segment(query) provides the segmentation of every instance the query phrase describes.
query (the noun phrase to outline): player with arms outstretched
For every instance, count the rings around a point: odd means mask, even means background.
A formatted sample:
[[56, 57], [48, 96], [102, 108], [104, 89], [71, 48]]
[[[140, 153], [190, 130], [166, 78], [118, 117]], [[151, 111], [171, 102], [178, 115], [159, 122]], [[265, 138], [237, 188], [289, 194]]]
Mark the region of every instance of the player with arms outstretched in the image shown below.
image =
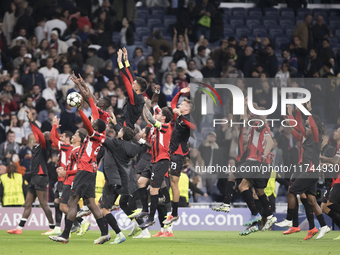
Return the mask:
[[31, 213], [32, 205], [36, 198], [37, 197], [42, 208], [49, 222], [49, 226], [52, 231], [55, 227], [52, 215], [52, 211], [48, 205], [47, 196], [48, 174], [47, 165], [47, 161], [51, 154], [51, 142], [49, 141], [50, 133], [48, 132], [42, 133], [38, 127], [34, 119], [30, 110], [28, 109], [25, 110], [37, 143], [33, 148], [32, 152], [31, 171], [32, 176], [30, 181], [26, 198], [25, 202], [24, 211], [21, 219], [19, 224], [16, 228], [12, 230], [8, 230], [7, 233], [12, 234], [22, 234], [22, 229]]
[[71, 195], [68, 203], [69, 208], [64, 231], [61, 236], [50, 236], [50, 239], [59, 242], [68, 243], [70, 231], [73, 223], [76, 218], [77, 210], [77, 203], [81, 197], [85, 200], [96, 220], [101, 232], [101, 236], [93, 242], [96, 244], [102, 244], [110, 240], [112, 238], [108, 233], [108, 228], [106, 223], [100, 210], [95, 203], [95, 193], [96, 171], [98, 170], [97, 163], [97, 155], [103, 142], [105, 141], [105, 136], [104, 132], [106, 128], [105, 122], [99, 118], [99, 114], [92, 98], [90, 98], [89, 101], [93, 116], [93, 120], [92, 124], [81, 109], [81, 106], [78, 107], [79, 113], [83, 121], [88, 134], [80, 148], [77, 165], [78, 170], [71, 186]]

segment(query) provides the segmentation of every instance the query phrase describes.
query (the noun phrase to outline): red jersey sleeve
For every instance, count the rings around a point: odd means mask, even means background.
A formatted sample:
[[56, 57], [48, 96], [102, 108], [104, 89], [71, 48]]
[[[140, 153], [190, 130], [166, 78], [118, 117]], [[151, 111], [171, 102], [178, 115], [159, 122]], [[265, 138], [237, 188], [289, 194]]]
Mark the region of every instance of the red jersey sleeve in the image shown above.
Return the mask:
[[34, 121], [30, 123], [33, 133], [38, 144], [40, 144], [42, 148], [46, 149], [46, 142], [45, 138], [43, 134], [35, 122], [36, 121]]

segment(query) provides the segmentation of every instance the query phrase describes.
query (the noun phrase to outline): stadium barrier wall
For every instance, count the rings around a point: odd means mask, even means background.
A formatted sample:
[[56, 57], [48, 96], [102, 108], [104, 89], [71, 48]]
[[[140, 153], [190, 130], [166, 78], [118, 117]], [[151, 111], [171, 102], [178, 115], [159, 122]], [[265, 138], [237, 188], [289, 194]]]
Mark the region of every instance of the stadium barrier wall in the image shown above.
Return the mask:
[[[243, 224], [250, 218], [250, 211], [246, 208], [233, 208], [230, 213], [215, 212], [207, 208], [179, 208], [179, 213], [180, 219], [173, 224], [175, 231], [181, 230], [188, 231], [238, 231], [245, 230]], [[23, 208], [0, 208], [0, 230], [5, 230], [12, 229], [17, 226], [21, 218]], [[32, 208], [32, 212], [25, 226], [24, 230], [48, 230], [48, 222], [41, 208]], [[131, 220], [129, 220], [122, 210], [111, 212], [116, 218], [120, 228], [124, 230], [130, 229], [132, 226]], [[300, 226], [302, 230], [308, 230], [308, 225], [304, 214], [299, 215]], [[94, 218], [93, 215], [86, 217], [91, 223], [91, 230], [98, 230], [98, 227]], [[159, 230], [160, 226], [158, 221], [158, 217], [156, 214], [156, 225], [148, 229], [151, 230]], [[283, 220], [287, 214], [281, 213], [277, 213], [276, 216], [279, 221]], [[325, 215], [325, 219], [328, 226], [332, 226], [332, 222], [330, 218]], [[282, 228], [273, 227], [273, 230], [278, 230], [282, 231]], [[315, 219], [315, 225], [319, 227], [318, 223]], [[63, 229], [64, 220], [62, 220], [62, 227]], [[54, 217], [54, 208], [51, 208], [53, 212]]]

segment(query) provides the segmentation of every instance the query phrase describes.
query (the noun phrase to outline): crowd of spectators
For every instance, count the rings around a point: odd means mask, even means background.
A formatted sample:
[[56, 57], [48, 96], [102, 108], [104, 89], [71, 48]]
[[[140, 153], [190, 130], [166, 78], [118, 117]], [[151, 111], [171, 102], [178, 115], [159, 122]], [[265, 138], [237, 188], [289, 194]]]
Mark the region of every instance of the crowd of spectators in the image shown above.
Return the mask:
[[[117, 67], [117, 50], [122, 47], [126, 47], [135, 75], [144, 77], [149, 84], [144, 96], [151, 98], [156, 85], [160, 85], [162, 89], [159, 103], [161, 107], [170, 105], [171, 100], [179, 90], [188, 86], [192, 78], [199, 80], [203, 78], [237, 78], [237, 85], [246, 92], [247, 83], [243, 78], [279, 78], [279, 86], [295, 86], [290, 78], [299, 78], [336, 77], [339, 70], [338, 64], [339, 52], [334, 52], [331, 46], [330, 38], [334, 38], [334, 31], [326, 24], [324, 15], [305, 14], [302, 22], [298, 24], [292, 34], [288, 44], [277, 45], [274, 36], [267, 35], [254, 37], [247, 34], [225, 36], [225, 29], [232, 26], [227, 18], [232, 10], [220, 8], [220, 0], [176, 1], [179, 6], [173, 6], [173, 2], [168, 0], [153, 0], [139, 1], [137, 8], [135, 0], [102, 0], [98, 1], [84, 0], [59, 0], [45, 1], [14, 0], [2, 2], [0, 13], [0, 83], [0, 159], [4, 167], [9, 165], [13, 155], [19, 155], [21, 164], [29, 175], [34, 137], [24, 110], [30, 109], [42, 131], [50, 131], [53, 116], [61, 118], [60, 131], [69, 130], [73, 132], [83, 125], [81, 119], [74, 110], [64, 102], [68, 94], [77, 90], [70, 78], [72, 72], [81, 75], [93, 94], [98, 98], [102, 96], [110, 96], [113, 112], [119, 117], [126, 99], [125, 88]], [[223, 152], [228, 157], [222, 157], [227, 165], [229, 158], [236, 157], [238, 128], [225, 125], [215, 132], [205, 134], [204, 141], [197, 146], [191, 161], [201, 164], [214, 164], [213, 160], [217, 160], [216, 153]], [[174, 18], [171, 24], [156, 24], [145, 37], [138, 29], [146, 24], [149, 14], [151, 17], [155, 10]], [[270, 108], [272, 82], [262, 82], [255, 99], [260, 106]], [[328, 104], [321, 99], [317, 101], [320, 115], [329, 112]], [[200, 131], [200, 123], [210, 121], [215, 112], [211, 109], [211, 115], [195, 118]], [[324, 95], [329, 92], [325, 87], [315, 83], [311, 89]], [[282, 140], [292, 138], [283, 130], [277, 141], [278, 147], [282, 149]], [[202, 180], [209, 194], [216, 184], [209, 180]], [[223, 116], [232, 119], [229, 100], [226, 108], [221, 111]], [[324, 118], [329, 122], [335, 122], [338, 116], [328, 115]], [[194, 99], [202, 91], [198, 90], [186, 95]], [[87, 116], [91, 115], [91, 108], [85, 104], [84, 111]], [[141, 117], [137, 126], [141, 128], [145, 124]], [[56, 159], [51, 157], [51, 167], [56, 164]], [[158, 25], [162, 25], [164, 29], [156, 29]], [[147, 11], [148, 15], [141, 15]]]

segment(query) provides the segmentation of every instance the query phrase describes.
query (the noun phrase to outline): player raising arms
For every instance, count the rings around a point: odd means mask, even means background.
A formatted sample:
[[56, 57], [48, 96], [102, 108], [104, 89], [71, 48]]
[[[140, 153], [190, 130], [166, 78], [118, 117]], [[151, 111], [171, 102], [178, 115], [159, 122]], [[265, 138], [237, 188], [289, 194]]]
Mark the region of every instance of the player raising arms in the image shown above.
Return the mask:
[[[110, 115], [107, 111], [107, 110], [111, 105], [111, 100], [107, 97], [102, 97], [97, 100], [96, 99], [84, 82], [81, 76], [79, 74], [79, 78], [76, 77], [74, 73], [73, 74], [70, 79], [72, 81], [75, 83], [75, 86], [79, 91], [82, 96], [83, 100], [88, 103], [89, 106], [90, 104], [89, 98], [92, 98], [93, 101], [96, 102], [96, 107], [98, 111], [99, 115], [99, 118], [105, 122], [107, 126], [108, 124], [110, 119]], [[81, 220], [80, 217], [88, 216], [91, 212], [85, 203], [81, 209], [77, 214], [77, 219]]]
[[[331, 230], [326, 224], [321, 209], [316, 201], [316, 193], [317, 183], [319, 179], [319, 172], [316, 170], [319, 166], [319, 157], [321, 150], [322, 135], [327, 131], [317, 115], [309, 115], [305, 123], [305, 138], [303, 142], [303, 148], [302, 161], [303, 171], [296, 179], [288, 190], [288, 217], [293, 219], [293, 226], [290, 230], [290, 233], [294, 233], [294, 229], [298, 228], [298, 214], [296, 210], [294, 210], [296, 202], [296, 196], [305, 193], [307, 196], [308, 201], [312, 208], [315, 215], [319, 222], [321, 227], [320, 232], [316, 239], [322, 238], [322, 237]], [[312, 110], [310, 101], [306, 104], [309, 112]], [[308, 169], [304, 168], [308, 165]]]
[[182, 168], [185, 158], [189, 152], [188, 140], [190, 136], [190, 130], [194, 130], [197, 126], [190, 121], [190, 113], [192, 109], [192, 105], [189, 99], [184, 99], [184, 101], [177, 106], [178, 101], [181, 95], [181, 94], [185, 94], [190, 92], [190, 87], [186, 87], [188, 88], [181, 89], [173, 99], [171, 103], [171, 107], [174, 113], [173, 117], [176, 122], [174, 128], [172, 132], [169, 149], [170, 155], [170, 180], [173, 196], [173, 207], [172, 214], [169, 215], [167, 219], [163, 221], [163, 225], [168, 225], [175, 221], [179, 219], [178, 212], [178, 205], [180, 194], [178, 184]]
[[[147, 89], [147, 84], [146, 80], [140, 77], [134, 77], [130, 64], [128, 60], [128, 56], [126, 48], [123, 48], [123, 50], [119, 49], [117, 55], [117, 61], [124, 83], [128, 96], [127, 100], [123, 108], [123, 113], [120, 119], [120, 125], [129, 127], [134, 130], [134, 125], [142, 114], [143, 108], [145, 101], [143, 96], [143, 92]], [[121, 61], [124, 54], [125, 68]]]
[[[69, 155], [73, 148], [70, 142], [72, 136], [72, 132], [68, 131], [63, 132], [60, 137], [57, 130], [58, 126], [54, 124], [57, 120], [56, 115], [52, 121], [53, 126], [50, 135], [50, 139], [52, 143], [52, 147], [56, 148], [59, 152], [59, 160], [58, 165], [57, 172], [61, 169], [66, 169], [67, 162]], [[60, 227], [62, 216], [62, 212], [60, 209], [60, 200], [63, 188], [63, 184], [66, 177], [58, 174], [58, 182], [55, 194], [55, 198], [54, 202], [55, 208], [55, 218], [56, 224], [54, 229], [42, 234], [43, 235], [60, 235], [61, 233]]]
[[[168, 107], [163, 107], [162, 109], [157, 105], [154, 106], [155, 118], [151, 114], [146, 105], [144, 105], [143, 113], [147, 121], [153, 126], [148, 134], [152, 136], [152, 144], [151, 153], [152, 157], [150, 166], [151, 170], [150, 187], [151, 202], [150, 209], [150, 213], [148, 219], [139, 227], [144, 229], [155, 224], [154, 217], [158, 205], [159, 191], [164, 180], [164, 176], [168, 170], [170, 157], [169, 154], [169, 145], [171, 137], [171, 129], [170, 122], [172, 118], [172, 113]], [[142, 189], [141, 183], [145, 184], [144, 187], [146, 186], [148, 179], [144, 177], [142, 177], [137, 181]], [[143, 203], [145, 204], [144, 198]], [[141, 198], [144, 196], [142, 194]]]
[[97, 155], [103, 142], [104, 142], [106, 137], [104, 133], [106, 126], [105, 122], [99, 118], [99, 114], [92, 98], [90, 98], [89, 101], [93, 116], [93, 120], [92, 124], [81, 109], [81, 106], [78, 107], [79, 113], [83, 121], [88, 134], [80, 148], [77, 165], [78, 170], [71, 186], [71, 195], [68, 203], [69, 208], [64, 231], [61, 236], [50, 236], [50, 239], [59, 242], [68, 243], [70, 231], [73, 223], [76, 218], [77, 210], [77, 203], [81, 197], [85, 200], [96, 220], [101, 232], [101, 236], [93, 242], [96, 244], [102, 244], [110, 240], [112, 238], [108, 233], [108, 228], [106, 223], [100, 210], [95, 203], [95, 188], [97, 165]]
[[47, 196], [48, 174], [47, 165], [47, 161], [51, 154], [51, 142], [49, 141], [50, 133], [46, 132], [42, 133], [38, 127], [34, 119], [30, 110], [27, 109], [25, 110], [37, 143], [33, 148], [32, 152], [31, 171], [32, 176], [30, 182], [25, 202], [24, 211], [21, 219], [19, 224], [16, 228], [12, 230], [8, 230], [7, 233], [12, 234], [22, 234], [22, 229], [31, 213], [32, 205], [36, 198], [37, 197], [42, 208], [49, 222], [49, 226], [52, 231], [55, 226], [50, 208], [48, 205]]
[[[52, 122], [53, 126], [52, 128], [50, 137], [52, 142], [52, 146], [55, 147], [60, 148], [61, 154], [61, 160], [60, 167], [57, 168], [58, 178], [64, 179], [63, 184], [59, 199], [60, 199], [60, 209], [65, 215], [65, 220], [67, 219], [68, 207], [68, 202], [70, 195], [70, 191], [72, 182], [77, 171], [77, 163], [80, 145], [82, 144], [87, 134], [86, 130], [82, 128], [77, 130], [75, 134], [70, 138], [70, 145], [67, 140], [66, 142], [62, 142], [66, 140], [65, 136], [69, 131], [63, 133], [60, 138], [57, 129], [60, 125], [59, 124], [60, 120], [55, 116]], [[81, 227], [77, 221], [74, 222], [75, 227], [74, 228], [76, 232], [79, 228], [82, 236], [88, 228], [90, 224], [88, 221], [83, 221]]]

